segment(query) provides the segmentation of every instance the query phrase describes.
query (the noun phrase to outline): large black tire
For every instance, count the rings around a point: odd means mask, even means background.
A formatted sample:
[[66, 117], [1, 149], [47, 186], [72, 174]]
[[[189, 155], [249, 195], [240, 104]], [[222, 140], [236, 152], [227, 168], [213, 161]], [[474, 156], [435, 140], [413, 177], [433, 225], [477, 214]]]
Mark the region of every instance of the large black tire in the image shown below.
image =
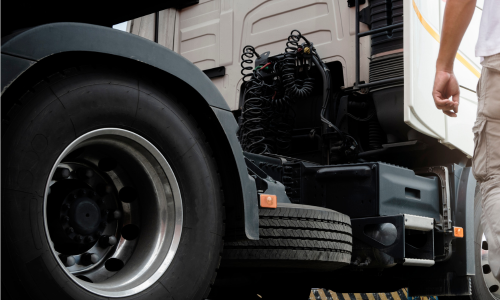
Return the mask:
[[249, 266], [254, 267], [286, 267], [298, 269], [320, 269], [333, 270], [344, 266], [350, 263], [352, 248], [352, 234], [349, 217], [336, 211], [319, 207], [303, 205], [279, 203], [277, 209], [269, 209], [263, 208], [259, 209], [259, 233], [260, 239], [256, 241], [231, 242], [226, 244], [223, 259], [225, 265]]
[[278, 203], [278, 207], [274, 209], [259, 208], [259, 231], [260, 239], [256, 241], [226, 242], [220, 272], [209, 299], [213, 300], [240, 299], [244, 300], [259, 299], [308, 299], [312, 286], [310, 280], [303, 280], [308, 278], [310, 271], [330, 271], [348, 265], [351, 259], [352, 243], [352, 234], [349, 217], [335, 211], [325, 208], [303, 205]]
[[92, 130], [111, 127], [125, 129], [140, 135], [154, 145], [168, 161], [179, 183], [183, 208], [183, 227], [179, 247], [170, 265], [163, 275], [147, 289], [125, 299], [203, 299], [208, 295], [219, 265], [223, 244], [223, 206], [216, 164], [202, 131], [183, 105], [167, 91], [173, 87], [166, 82], [159, 84], [151, 82], [147, 76], [128, 66], [121, 68], [98, 65], [71, 68], [48, 77], [35, 86], [28, 87], [24, 96], [15, 100], [15, 106], [2, 108], [3, 131], [2, 142], [2, 272], [2, 297], [14, 299], [109, 299], [92, 293], [76, 284], [62, 269], [50, 249], [44, 226], [44, 201], [45, 189], [51, 169], [60, 154], [73, 140]]

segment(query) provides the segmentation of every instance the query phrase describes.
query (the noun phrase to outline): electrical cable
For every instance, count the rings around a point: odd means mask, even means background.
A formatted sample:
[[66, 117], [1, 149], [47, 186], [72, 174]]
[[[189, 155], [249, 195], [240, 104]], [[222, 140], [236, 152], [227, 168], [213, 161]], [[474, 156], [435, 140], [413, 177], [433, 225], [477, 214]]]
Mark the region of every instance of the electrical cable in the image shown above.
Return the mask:
[[298, 30], [293, 30], [287, 40], [285, 51], [283, 68], [282, 69], [282, 76], [284, 85], [286, 92], [290, 97], [295, 98], [304, 98], [310, 95], [314, 87], [314, 79], [310, 77], [307, 71], [308, 70], [307, 66], [304, 66], [305, 73], [306, 77], [305, 79], [296, 79], [295, 77], [297, 62], [297, 51], [299, 48], [298, 43], [302, 38], [307, 44], [311, 45], [301, 34]]
[[[260, 154], [287, 153], [291, 148], [293, 124], [295, 119], [295, 114], [291, 106], [296, 101], [310, 96], [314, 88], [314, 79], [309, 74], [309, 69], [315, 65], [320, 72], [323, 80], [323, 103], [319, 119], [329, 128], [333, 129], [337, 134], [346, 155], [358, 151], [360, 147], [355, 139], [335, 126], [326, 116], [326, 112], [331, 95], [330, 86], [330, 72], [326, 64], [322, 62], [313, 45], [297, 30], [293, 30], [287, 39], [284, 56], [259, 60], [258, 65], [252, 66], [254, 57], [261, 59], [252, 46], [245, 46], [241, 56], [243, 100], [243, 104], [238, 135], [241, 144], [244, 151]], [[335, 104], [341, 94], [339, 90], [333, 97]]]
[[[263, 81], [256, 76], [256, 72], [251, 65], [254, 57], [260, 58], [253, 46], [245, 46], [241, 57], [242, 61], [241, 65], [242, 69], [241, 71], [243, 83], [241, 87], [245, 89], [243, 97], [245, 100], [243, 105], [238, 134], [241, 145], [244, 151], [261, 154], [273, 152], [272, 145], [266, 141], [266, 131], [265, 127], [267, 114], [266, 113], [267, 108], [265, 99], [263, 99], [262, 94]], [[246, 72], [251, 70], [253, 72]]]

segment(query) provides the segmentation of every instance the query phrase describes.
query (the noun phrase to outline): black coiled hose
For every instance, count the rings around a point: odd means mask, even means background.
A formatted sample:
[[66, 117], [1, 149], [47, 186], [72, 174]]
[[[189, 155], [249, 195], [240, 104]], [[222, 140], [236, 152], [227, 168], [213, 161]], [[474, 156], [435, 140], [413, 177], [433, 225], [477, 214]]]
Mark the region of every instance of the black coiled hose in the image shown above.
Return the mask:
[[257, 76], [255, 71], [247, 72], [253, 69], [253, 60], [254, 56], [260, 57], [252, 46], [245, 46], [241, 58], [242, 60], [241, 65], [242, 69], [241, 71], [243, 83], [242, 88], [245, 88], [244, 97], [244, 103], [242, 109], [240, 128], [238, 134], [241, 145], [244, 151], [261, 154], [270, 153], [274, 152], [273, 144], [269, 137], [269, 121], [272, 116], [270, 110], [271, 103], [267, 101], [265, 95], [264, 82]]
[[[308, 70], [311, 66], [311, 60], [308, 65], [305, 60], [317, 55], [311, 43], [295, 29], [290, 35], [286, 44], [284, 59], [268, 59], [261, 65], [252, 66], [254, 57], [261, 58], [252, 46], [245, 46], [241, 56], [242, 89], [244, 89], [243, 97], [244, 101], [240, 122], [239, 139], [244, 151], [261, 154], [276, 153], [287, 153], [291, 150], [292, 133], [295, 115], [291, 107], [295, 100], [309, 96], [312, 92], [314, 87], [314, 79], [309, 76]], [[296, 78], [297, 67], [302, 68], [301, 78]], [[298, 44], [301, 40], [305, 41], [302, 47], [308, 50], [300, 49]]]
[[304, 79], [296, 79], [295, 76], [296, 68], [297, 52], [299, 48], [298, 44], [301, 39], [305, 40], [307, 44], [310, 44], [301, 34], [298, 30], [293, 30], [288, 38], [286, 45], [284, 58], [284, 62], [282, 70], [282, 78], [283, 82], [287, 95], [293, 98], [303, 98], [308, 96], [311, 94], [314, 87], [314, 79], [308, 76], [307, 70], [307, 66], [304, 65], [305, 72], [307, 77]]
[[248, 45], [243, 48], [243, 52], [241, 56], [241, 61], [242, 59], [241, 65], [240, 63], [242, 69], [241, 73], [243, 77], [242, 79], [244, 83], [249, 81], [249, 77], [253, 76], [253, 65], [252, 67], [253, 61], [253, 57], [255, 56], [260, 57], [256, 52], [253, 46]]
[[293, 126], [295, 118], [295, 115], [290, 105], [287, 105], [280, 108], [274, 109], [274, 113], [271, 119], [271, 127], [275, 134], [276, 146], [278, 153], [282, 154], [286, 154], [291, 150], [292, 134]]

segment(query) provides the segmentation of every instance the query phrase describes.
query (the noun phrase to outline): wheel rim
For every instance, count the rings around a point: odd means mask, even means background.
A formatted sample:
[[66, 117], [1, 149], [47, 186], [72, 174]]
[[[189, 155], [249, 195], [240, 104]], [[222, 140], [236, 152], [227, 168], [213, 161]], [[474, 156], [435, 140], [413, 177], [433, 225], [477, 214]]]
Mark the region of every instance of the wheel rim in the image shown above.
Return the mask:
[[173, 170], [159, 150], [141, 136], [126, 130], [115, 128], [105, 128], [90, 132], [79, 137], [68, 146], [59, 157], [52, 168], [46, 187], [44, 206], [44, 226], [51, 250], [60, 266], [73, 281], [86, 290], [105, 297], [122, 297], [136, 294], [148, 288], [160, 278], [168, 268], [178, 248], [183, 223], [181, 194]]
[[490, 268], [488, 260], [488, 244], [485, 236], [483, 232], [481, 244], [479, 245], [480, 249], [481, 257], [481, 265], [483, 277], [485, 282], [486, 286], [490, 292], [496, 299], [500, 299], [500, 283], [493, 275]]

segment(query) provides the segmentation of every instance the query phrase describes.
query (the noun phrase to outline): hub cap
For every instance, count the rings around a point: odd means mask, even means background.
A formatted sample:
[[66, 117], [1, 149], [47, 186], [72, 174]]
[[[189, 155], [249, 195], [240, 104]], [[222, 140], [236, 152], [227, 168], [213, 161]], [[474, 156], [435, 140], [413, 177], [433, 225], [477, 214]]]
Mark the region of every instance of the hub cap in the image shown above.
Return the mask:
[[46, 188], [44, 207], [44, 223], [52, 252], [61, 267], [73, 281], [90, 292], [107, 297], [122, 297], [134, 295], [146, 289], [156, 282], [168, 268], [178, 248], [182, 226], [182, 203], [179, 187], [172, 169], [159, 150], [141, 136], [126, 130], [114, 128], [106, 128], [90, 132], [78, 138], [65, 149], [53, 166]]
[[485, 236], [483, 233], [482, 237], [482, 241], [480, 246], [481, 248], [481, 261], [482, 271], [485, 283], [490, 292], [496, 299], [500, 299], [500, 284], [498, 280], [494, 277], [491, 271], [488, 260], [488, 244]]

